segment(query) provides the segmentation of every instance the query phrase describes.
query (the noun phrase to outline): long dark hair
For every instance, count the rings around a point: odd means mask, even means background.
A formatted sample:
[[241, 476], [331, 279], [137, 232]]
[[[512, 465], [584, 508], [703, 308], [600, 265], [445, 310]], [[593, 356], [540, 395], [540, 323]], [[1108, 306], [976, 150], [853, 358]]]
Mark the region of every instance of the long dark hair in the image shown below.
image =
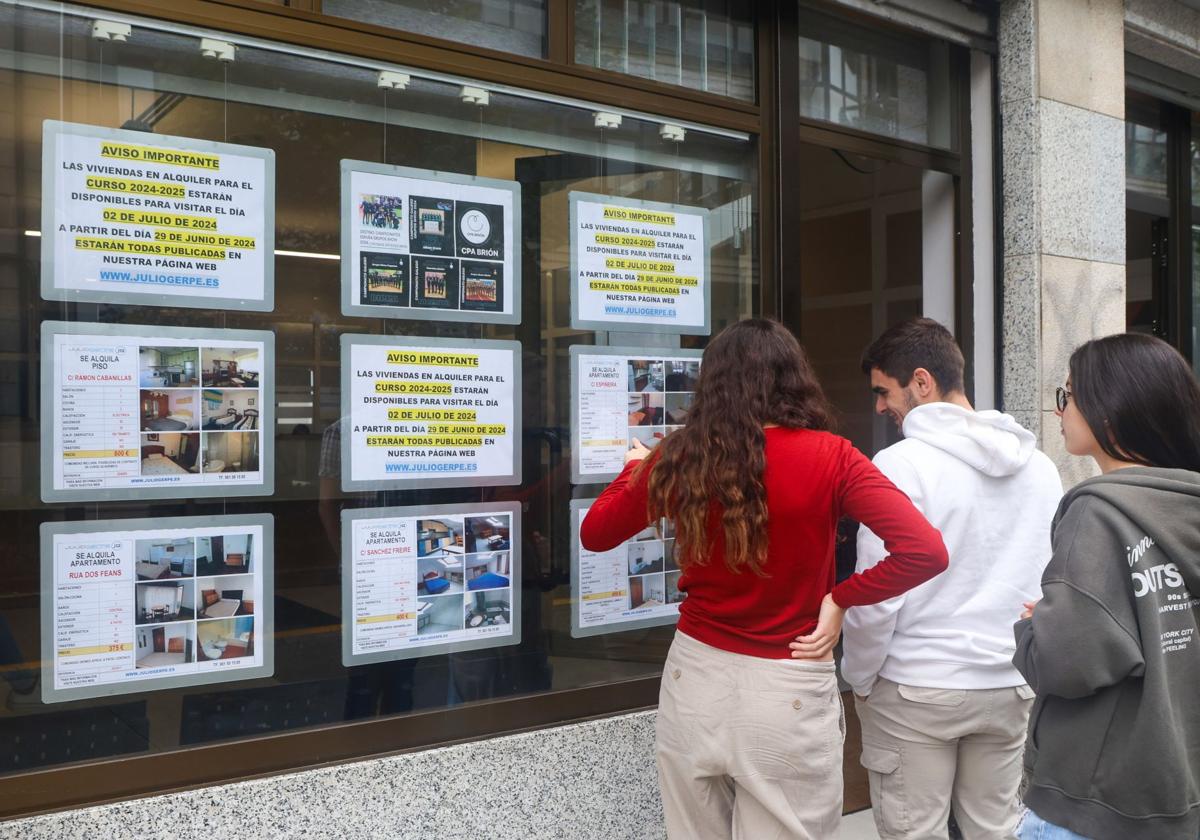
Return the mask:
[[1103, 452], [1114, 459], [1148, 466], [1185, 469], [1200, 472], [1200, 384], [1190, 366], [1175, 348], [1158, 338], [1144, 334], [1126, 333], [1093, 340], [1074, 350], [1069, 362], [1073, 399]]
[[726, 563], [735, 573], [747, 566], [760, 575], [767, 556], [767, 508], [763, 483], [765, 434], [762, 426], [769, 423], [788, 428], [830, 429], [833, 415], [811, 365], [795, 337], [778, 322], [754, 317], [725, 328], [706, 348], [694, 398], [685, 427], [666, 437], [642, 468], [651, 470], [649, 481], [650, 516], [666, 516], [675, 522], [678, 563], [682, 566], [707, 563], [708, 522], [712, 503], [720, 506]]

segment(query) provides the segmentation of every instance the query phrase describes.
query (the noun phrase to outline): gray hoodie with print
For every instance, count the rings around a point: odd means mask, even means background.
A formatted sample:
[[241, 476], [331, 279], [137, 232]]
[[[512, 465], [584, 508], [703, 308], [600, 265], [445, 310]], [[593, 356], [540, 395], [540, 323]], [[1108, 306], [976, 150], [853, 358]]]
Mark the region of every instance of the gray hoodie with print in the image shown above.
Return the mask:
[[1031, 717], [1025, 762], [1030, 781], [1025, 803], [1043, 819], [1095, 840], [1195, 840], [1200, 836], [1200, 570], [1200, 474], [1182, 470], [1131, 467], [1077, 485], [1063, 499], [1053, 525], [1053, 556], [1042, 579], [1043, 596], [1032, 617], [1014, 627], [1017, 647], [1013, 662], [1038, 695]]

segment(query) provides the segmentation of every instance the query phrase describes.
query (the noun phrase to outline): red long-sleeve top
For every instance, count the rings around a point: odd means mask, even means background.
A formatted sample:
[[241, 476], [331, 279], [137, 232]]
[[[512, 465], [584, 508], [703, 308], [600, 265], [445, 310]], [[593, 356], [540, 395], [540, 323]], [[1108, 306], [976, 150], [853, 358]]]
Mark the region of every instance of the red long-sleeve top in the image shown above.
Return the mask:
[[[679, 629], [691, 637], [722, 650], [764, 658], [789, 658], [791, 640], [814, 630], [823, 596], [832, 591], [834, 602], [843, 607], [873, 604], [894, 597], [936, 576], [947, 568], [948, 556], [940, 534], [898, 489], [845, 439], [825, 432], [775, 427], [766, 429], [764, 483], [768, 513], [768, 556], [761, 577], [748, 568], [734, 574], [725, 563], [719, 511], [714, 508], [709, 520], [708, 563], [687, 565], [678, 585], [687, 595], [680, 608]], [[592, 505], [581, 526], [581, 543], [589, 551], [607, 551], [648, 526], [648, 469], [635, 474], [636, 463], [629, 464]], [[889, 555], [884, 561], [835, 585], [836, 522], [844, 514], [862, 523], [883, 539]]]

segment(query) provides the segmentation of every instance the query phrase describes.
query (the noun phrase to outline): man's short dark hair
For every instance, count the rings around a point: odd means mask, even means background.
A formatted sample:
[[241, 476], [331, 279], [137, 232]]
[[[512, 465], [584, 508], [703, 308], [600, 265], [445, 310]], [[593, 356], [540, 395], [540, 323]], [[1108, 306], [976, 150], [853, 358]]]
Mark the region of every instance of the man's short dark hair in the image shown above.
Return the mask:
[[869, 375], [872, 369], [878, 369], [886, 375], [897, 380], [902, 387], [907, 387], [916, 369], [924, 368], [932, 374], [940, 390], [945, 394], [964, 392], [964, 357], [951, 332], [935, 320], [920, 317], [907, 320], [888, 328], [865, 351], [862, 358], [862, 371]]

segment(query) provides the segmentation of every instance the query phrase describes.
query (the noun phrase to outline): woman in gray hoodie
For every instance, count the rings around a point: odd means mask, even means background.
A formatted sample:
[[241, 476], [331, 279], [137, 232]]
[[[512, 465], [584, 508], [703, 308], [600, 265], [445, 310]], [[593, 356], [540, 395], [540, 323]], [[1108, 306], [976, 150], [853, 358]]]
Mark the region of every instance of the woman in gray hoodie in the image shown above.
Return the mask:
[[1097, 339], [1078, 348], [1070, 358], [1070, 377], [1056, 399], [1067, 451], [1095, 459], [1103, 475], [1078, 484], [1063, 499], [1053, 524], [1053, 556], [1042, 579], [1042, 601], [1030, 603], [1015, 629], [1017, 649], [1013, 662], [1037, 694], [1024, 758], [1029, 782], [1025, 800], [1029, 808], [1019, 832], [1021, 840], [1196, 840], [1200, 835], [1200, 580], [1200, 386], [1184, 358], [1166, 343], [1147, 335], [1127, 334]]

